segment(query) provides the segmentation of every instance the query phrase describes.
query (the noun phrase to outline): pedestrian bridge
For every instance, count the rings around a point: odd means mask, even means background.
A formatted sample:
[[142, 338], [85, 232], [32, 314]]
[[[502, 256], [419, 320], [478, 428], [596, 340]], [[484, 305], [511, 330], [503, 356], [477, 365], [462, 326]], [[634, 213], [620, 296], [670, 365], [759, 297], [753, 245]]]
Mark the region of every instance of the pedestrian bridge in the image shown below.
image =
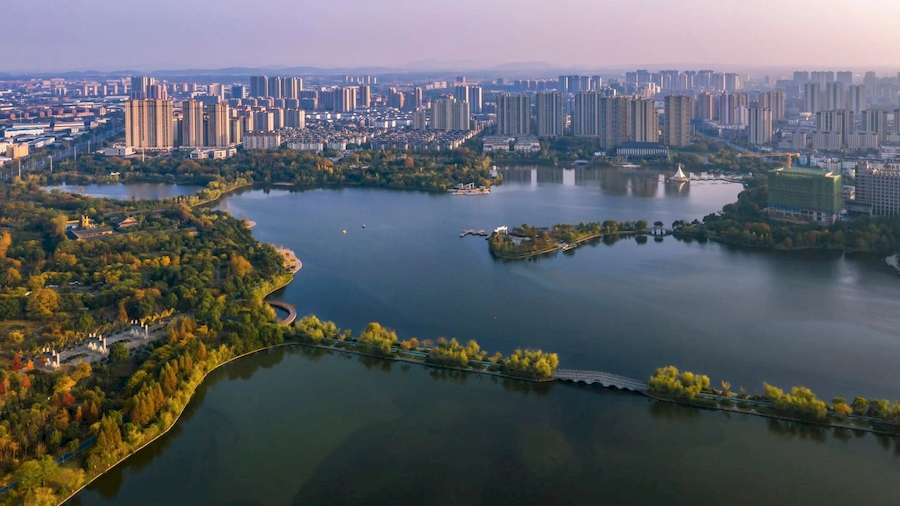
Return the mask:
[[288, 313], [287, 317], [280, 321], [285, 325], [289, 325], [295, 321], [298, 315], [296, 308], [292, 305], [282, 301], [272, 300], [264, 301], [274, 308], [278, 309], [282, 309]]
[[554, 374], [554, 380], [577, 383], [583, 383], [590, 385], [597, 383], [608, 388], [614, 387], [623, 390], [633, 391], [643, 393], [649, 389], [649, 385], [643, 381], [614, 374], [598, 371], [566, 369], [558, 369]]

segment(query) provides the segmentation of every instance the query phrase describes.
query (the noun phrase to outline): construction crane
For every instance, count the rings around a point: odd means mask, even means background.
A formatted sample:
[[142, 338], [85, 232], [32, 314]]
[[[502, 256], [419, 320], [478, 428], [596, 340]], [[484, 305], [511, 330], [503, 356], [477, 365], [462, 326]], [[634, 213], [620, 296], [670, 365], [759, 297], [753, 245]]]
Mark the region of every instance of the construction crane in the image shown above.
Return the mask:
[[795, 157], [799, 160], [802, 154], [798, 153], [741, 153], [739, 157], [766, 158], [785, 158], [787, 168], [791, 168], [793, 158]]

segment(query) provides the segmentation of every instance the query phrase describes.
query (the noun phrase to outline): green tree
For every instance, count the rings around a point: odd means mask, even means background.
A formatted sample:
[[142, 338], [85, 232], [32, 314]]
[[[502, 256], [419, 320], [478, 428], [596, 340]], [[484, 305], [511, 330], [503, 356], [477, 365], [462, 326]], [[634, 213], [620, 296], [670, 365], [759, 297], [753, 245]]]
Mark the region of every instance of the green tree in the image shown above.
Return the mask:
[[119, 363], [127, 361], [129, 357], [130, 353], [127, 347], [121, 342], [116, 342], [109, 346], [109, 358], [112, 363]]
[[33, 319], [46, 319], [53, 315], [59, 308], [59, 296], [56, 291], [46, 288], [42, 288], [32, 292], [27, 301], [26, 310], [29, 317]]
[[16, 485], [17, 489], [27, 492], [31, 491], [41, 486], [43, 482], [43, 472], [41, 464], [35, 460], [29, 460], [22, 464], [16, 473]]
[[12, 236], [8, 230], [4, 230], [0, 236], [0, 258], [6, 258], [9, 249], [12, 243]]
[[59, 467], [55, 459], [48, 455], [44, 455], [39, 462], [39, 466], [41, 470], [41, 486], [48, 486], [57, 476], [59, 472]]

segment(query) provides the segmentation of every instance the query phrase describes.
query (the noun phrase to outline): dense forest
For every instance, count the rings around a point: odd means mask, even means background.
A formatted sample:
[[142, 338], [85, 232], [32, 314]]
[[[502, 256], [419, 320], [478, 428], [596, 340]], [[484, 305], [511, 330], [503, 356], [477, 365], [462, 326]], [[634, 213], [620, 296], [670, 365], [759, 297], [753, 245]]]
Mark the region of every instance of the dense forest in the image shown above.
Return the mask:
[[330, 185], [364, 186], [435, 191], [445, 191], [461, 183], [473, 183], [477, 186], [490, 187], [495, 180], [490, 177], [491, 159], [465, 148], [449, 151], [428, 151], [416, 152], [360, 150], [339, 158], [329, 158], [306, 152], [296, 151], [283, 147], [276, 150], [262, 150], [240, 151], [230, 158], [193, 160], [180, 156], [149, 158], [144, 161], [97, 155], [80, 157], [76, 163], [70, 160], [62, 162], [48, 181], [53, 182], [66, 181], [76, 183], [134, 180], [205, 184], [213, 182], [232, 184], [239, 180], [256, 183], [290, 183], [302, 186], [314, 187]]
[[[269, 289], [291, 278], [276, 250], [255, 240], [244, 224], [224, 213], [174, 203], [151, 210], [147, 205], [41, 191], [34, 181], [18, 181], [0, 186], [0, 478], [4, 484], [16, 480], [16, 488], [0, 497], [4, 503], [54, 504], [89, 477], [167, 428], [180, 411], [206, 371], [234, 355], [283, 341], [283, 329], [274, 322], [272, 310], [260, 302]], [[164, 337], [130, 350], [118, 343], [110, 347], [107, 360], [53, 370], [40, 363], [45, 347], [62, 350], [85, 342], [91, 333], [127, 329], [133, 320], [151, 321], [172, 313]], [[84, 216], [97, 225], [109, 225], [127, 214], [139, 222], [129, 231], [94, 240], [73, 240], [68, 237], [67, 224]], [[54, 459], [91, 441], [95, 444], [61, 467]]]

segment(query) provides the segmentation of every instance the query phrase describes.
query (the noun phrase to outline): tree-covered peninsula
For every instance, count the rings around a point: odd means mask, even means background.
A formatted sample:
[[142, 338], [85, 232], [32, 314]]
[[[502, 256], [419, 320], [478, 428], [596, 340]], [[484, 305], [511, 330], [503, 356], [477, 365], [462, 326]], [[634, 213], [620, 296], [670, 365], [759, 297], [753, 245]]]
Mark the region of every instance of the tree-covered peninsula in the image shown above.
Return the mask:
[[[272, 310], [261, 302], [265, 294], [291, 277], [275, 249], [254, 239], [244, 223], [224, 213], [179, 204], [157, 205], [119, 202], [41, 190], [33, 180], [0, 185], [0, 481], [17, 485], [0, 499], [9, 504], [57, 503], [92, 477], [169, 427], [207, 371], [233, 356], [283, 341], [283, 328], [274, 321]], [[146, 338], [123, 340], [108, 347], [106, 358], [92, 362], [77, 351], [92, 343], [102, 351], [100, 335], [109, 336], [136, 328], [135, 321], [148, 325]], [[71, 234], [77, 226], [104, 233], [90, 240], [75, 240]], [[60, 467], [56, 459], [84, 449]], [[67, 358], [57, 364], [54, 355]]]
[[541, 228], [526, 224], [514, 228], [510, 231], [502, 230], [495, 231], [488, 238], [489, 251], [497, 258], [513, 260], [529, 258], [562, 249], [568, 250], [584, 242], [609, 236], [632, 235], [647, 232], [647, 222], [643, 220], [632, 222], [617, 222], [610, 219], [601, 223], [597, 222], [573, 224], [558, 224], [548, 228]]

